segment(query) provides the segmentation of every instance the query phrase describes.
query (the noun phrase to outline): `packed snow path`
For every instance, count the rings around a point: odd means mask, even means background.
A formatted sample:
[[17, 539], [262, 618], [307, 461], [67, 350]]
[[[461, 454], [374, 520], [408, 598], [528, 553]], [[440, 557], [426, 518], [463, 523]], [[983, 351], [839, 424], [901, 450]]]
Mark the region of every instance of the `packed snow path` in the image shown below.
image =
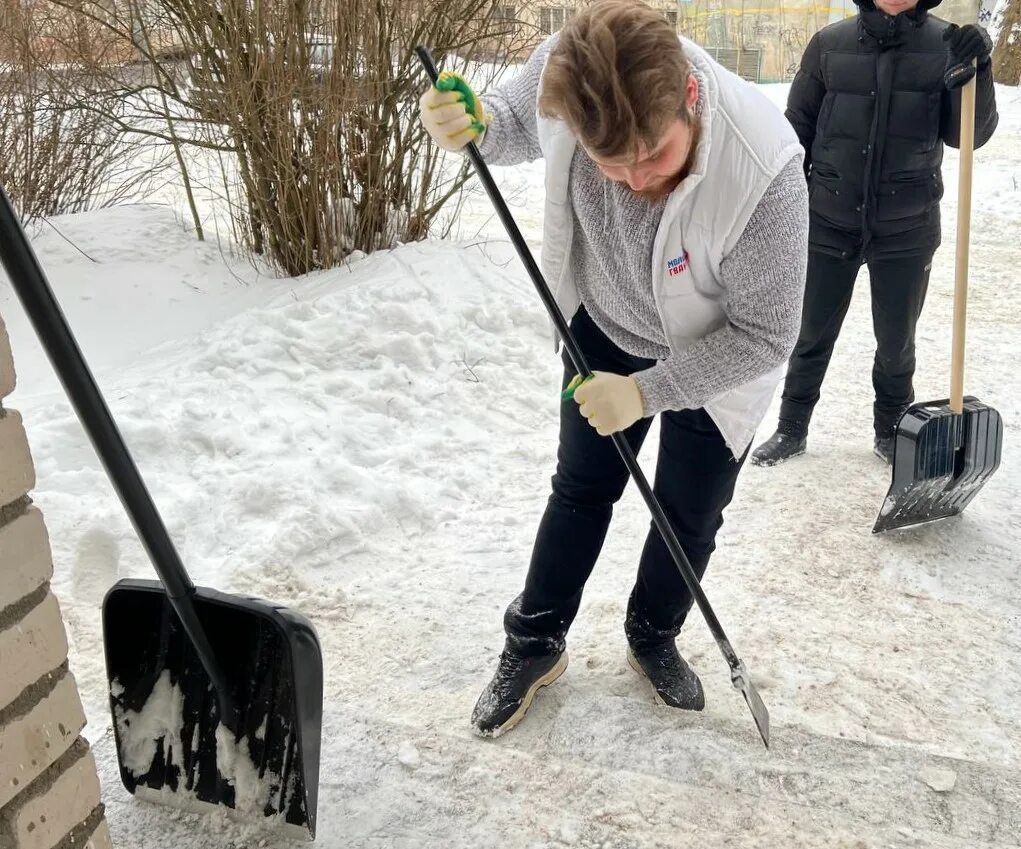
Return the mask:
[[[699, 846], [800, 847], [839, 849], [897, 846], [924, 849], [1006, 849], [1017, 845], [1018, 812], [1021, 808], [1021, 772], [972, 761], [931, 756], [902, 746], [876, 746], [779, 727], [770, 753], [754, 745], [743, 723], [676, 717], [649, 705], [643, 694], [608, 697], [590, 688], [566, 686], [551, 690], [513, 739], [481, 744], [468, 736], [455, 703], [425, 729], [362, 714], [357, 704], [328, 712], [324, 730], [329, 741], [320, 792], [322, 819], [317, 843], [330, 849], [349, 846], [452, 847], [504, 846], [509, 847], [576, 846], [634, 849]], [[118, 802], [108, 810], [113, 823], [124, 817], [173, 847], [258, 846], [265, 836], [224, 823], [221, 842], [213, 843], [200, 818], [134, 802]], [[109, 739], [100, 742], [101, 752], [111, 747]], [[266, 841], [274, 846], [302, 844]]]

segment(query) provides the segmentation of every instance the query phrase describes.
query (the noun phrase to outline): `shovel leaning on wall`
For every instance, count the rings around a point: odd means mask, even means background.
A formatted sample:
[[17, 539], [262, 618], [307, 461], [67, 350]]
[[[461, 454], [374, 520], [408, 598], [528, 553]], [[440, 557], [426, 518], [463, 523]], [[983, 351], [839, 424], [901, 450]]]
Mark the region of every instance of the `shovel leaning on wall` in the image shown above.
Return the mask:
[[121, 778], [128, 791], [152, 801], [189, 808], [199, 803], [225, 807], [243, 816], [315, 835], [321, 730], [323, 673], [319, 642], [312, 624], [298, 613], [261, 600], [194, 586], [183, 566], [5, 192], [0, 187], [0, 259], [161, 580], [125, 579], [112, 586], [103, 604], [103, 627], [110, 697]]

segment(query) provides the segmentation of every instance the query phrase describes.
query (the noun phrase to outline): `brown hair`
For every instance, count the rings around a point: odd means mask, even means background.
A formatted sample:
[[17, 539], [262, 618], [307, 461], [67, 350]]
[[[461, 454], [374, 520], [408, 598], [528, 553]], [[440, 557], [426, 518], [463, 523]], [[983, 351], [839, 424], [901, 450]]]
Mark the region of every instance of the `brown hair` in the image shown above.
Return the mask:
[[686, 89], [691, 70], [676, 33], [662, 13], [637, 0], [599, 0], [575, 14], [561, 31], [547, 62], [538, 103], [541, 114], [563, 120], [591, 153], [608, 159], [636, 155], [641, 144], [650, 149], [658, 142], [668, 124], [678, 118], [692, 120], [685, 103]]

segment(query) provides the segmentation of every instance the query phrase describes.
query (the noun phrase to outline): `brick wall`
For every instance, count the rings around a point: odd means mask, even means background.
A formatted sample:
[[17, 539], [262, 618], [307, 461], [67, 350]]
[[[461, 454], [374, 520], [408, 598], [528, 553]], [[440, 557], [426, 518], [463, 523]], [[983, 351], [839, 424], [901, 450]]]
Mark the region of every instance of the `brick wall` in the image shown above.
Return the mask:
[[95, 762], [86, 741], [79, 735], [86, 722], [77, 688], [67, 662], [67, 639], [57, 600], [50, 590], [52, 563], [49, 541], [41, 512], [31, 504], [29, 493], [36, 481], [21, 414], [2, 405], [15, 386], [15, 371], [6, 329], [0, 318], [0, 849], [110, 849], [111, 841], [103, 814]]

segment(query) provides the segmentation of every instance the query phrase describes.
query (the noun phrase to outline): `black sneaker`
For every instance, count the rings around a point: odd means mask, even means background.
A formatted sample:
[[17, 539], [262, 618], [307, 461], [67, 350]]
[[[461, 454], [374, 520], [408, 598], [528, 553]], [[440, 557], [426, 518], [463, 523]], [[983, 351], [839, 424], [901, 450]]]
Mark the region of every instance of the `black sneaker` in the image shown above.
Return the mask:
[[874, 453], [888, 465], [892, 465], [894, 458], [896, 439], [895, 435], [884, 436], [876, 435], [874, 443]]
[[655, 690], [657, 701], [668, 706], [686, 710], [703, 711], [705, 704], [704, 692], [699, 678], [677, 651], [674, 641], [671, 639], [657, 645], [636, 650], [633, 646], [629, 646], [627, 656], [629, 664], [640, 674], [649, 680]]
[[509, 730], [519, 723], [530, 707], [538, 690], [554, 682], [567, 669], [568, 659], [567, 652], [526, 658], [507, 648], [501, 654], [497, 671], [478, 699], [472, 714], [471, 723], [473, 731], [479, 736], [496, 737]]
[[751, 456], [752, 464], [759, 466], [773, 466], [792, 458], [802, 455], [806, 452], [807, 440], [807, 434], [791, 434], [778, 430], [765, 442], [755, 449]]

